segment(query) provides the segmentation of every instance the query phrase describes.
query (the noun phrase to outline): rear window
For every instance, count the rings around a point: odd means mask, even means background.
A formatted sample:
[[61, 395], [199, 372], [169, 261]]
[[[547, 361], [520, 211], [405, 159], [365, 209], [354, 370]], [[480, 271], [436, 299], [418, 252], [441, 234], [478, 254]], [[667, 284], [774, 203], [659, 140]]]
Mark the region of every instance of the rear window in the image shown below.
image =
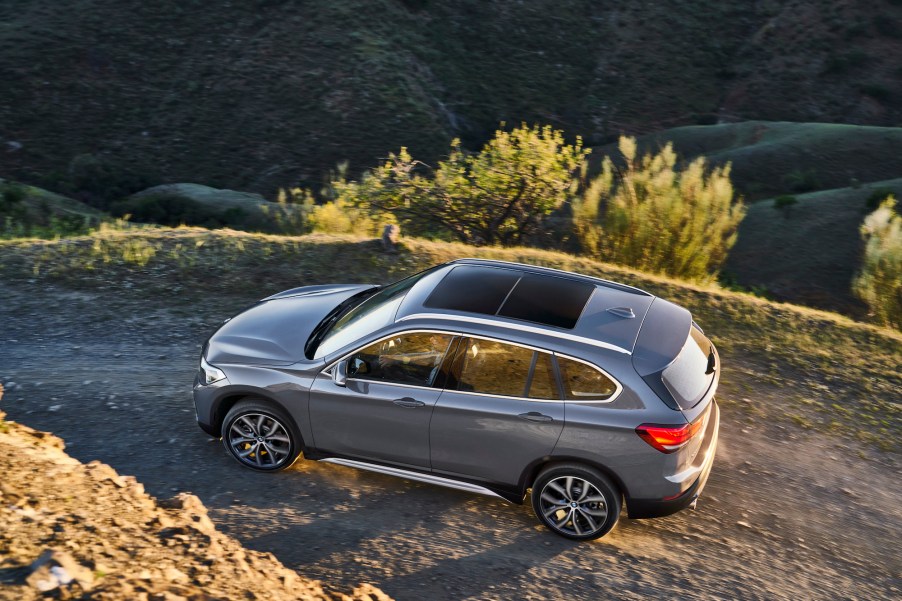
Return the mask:
[[714, 370], [709, 368], [709, 357], [712, 353], [711, 344], [699, 330], [693, 326], [690, 330], [690, 335], [676, 360], [663, 371], [662, 376], [663, 382], [683, 410], [695, 406], [705, 394], [710, 386], [714, 377]]

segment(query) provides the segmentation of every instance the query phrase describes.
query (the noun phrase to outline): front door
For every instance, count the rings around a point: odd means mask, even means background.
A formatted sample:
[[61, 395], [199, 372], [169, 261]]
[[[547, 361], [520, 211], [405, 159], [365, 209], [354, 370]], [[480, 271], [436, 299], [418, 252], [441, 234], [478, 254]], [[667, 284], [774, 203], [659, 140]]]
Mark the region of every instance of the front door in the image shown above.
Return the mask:
[[451, 334], [428, 332], [415, 332], [394, 335], [357, 351], [348, 357], [348, 376], [345, 387], [337, 385], [327, 373], [321, 373], [314, 382], [310, 398], [310, 417], [315, 446], [321, 452], [401, 465], [420, 469], [429, 468], [429, 423], [435, 404], [441, 393], [441, 389], [432, 387], [453, 338]]

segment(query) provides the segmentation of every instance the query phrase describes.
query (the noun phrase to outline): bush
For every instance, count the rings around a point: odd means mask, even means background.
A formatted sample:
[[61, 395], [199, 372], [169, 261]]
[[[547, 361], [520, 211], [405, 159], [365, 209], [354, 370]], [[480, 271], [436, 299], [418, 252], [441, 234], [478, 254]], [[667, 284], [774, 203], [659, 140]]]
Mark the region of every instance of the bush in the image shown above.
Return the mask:
[[[708, 169], [704, 157], [697, 158], [681, 171], [676, 170], [677, 157], [669, 143], [659, 154], [636, 157], [636, 139], [622, 136], [618, 145], [626, 166], [622, 169], [616, 168], [609, 156], [604, 159], [601, 172], [589, 185], [574, 211], [577, 232], [593, 232], [599, 241], [601, 259], [639, 269], [691, 280], [710, 281], [716, 274], [736, 240], [738, 225], [746, 212], [742, 201], [733, 202], [734, 191], [730, 180], [730, 165]], [[600, 224], [588, 222], [580, 224], [579, 214], [592, 212], [585, 205], [601, 206]], [[582, 233], [583, 246], [589, 250], [595, 244]]]
[[13, 183], [0, 183], [0, 237], [5, 239], [29, 237], [40, 238], [52, 238], [83, 234], [87, 233], [92, 225], [96, 225], [98, 220], [86, 216], [57, 214], [53, 211], [45, 199], [31, 199], [31, 207], [27, 201], [30, 193], [28, 187]]
[[404, 147], [397, 155], [391, 154], [385, 163], [364, 175], [359, 182], [333, 181], [330, 188], [341, 199], [372, 214], [387, 213], [394, 215], [404, 231], [419, 235], [447, 234], [469, 244], [519, 245], [541, 230], [544, 219], [570, 197], [574, 176], [590, 150], [583, 150], [579, 137], [571, 146], [564, 142], [563, 133], [550, 127], [528, 126], [524, 124], [510, 131], [498, 130], [493, 138], [477, 153], [465, 153], [459, 140], [452, 141], [449, 157], [434, 168], [412, 158]]
[[314, 207], [308, 218], [308, 223], [313, 232], [344, 234], [355, 234], [361, 236], [372, 236], [378, 233], [380, 224], [372, 219], [364, 210], [351, 206], [341, 198]]
[[789, 217], [792, 206], [796, 205], [798, 201], [796, 197], [792, 195], [780, 195], [774, 199], [773, 205], [775, 209], [783, 212], [785, 217]]
[[898, 329], [902, 329], [902, 217], [895, 211], [896, 199], [891, 196], [880, 204], [878, 208], [866, 217], [860, 229], [865, 245], [861, 269], [853, 281], [852, 288], [854, 294], [868, 305], [871, 313], [877, 322]]
[[807, 170], [795, 170], [784, 176], [784, 181], [789, 188], [794, 192], [801, 193], [812, 191], [819, 189], [821, 184], [819, 178], [815, 169]]
[[212, 228], [223, 227], [237, 227], [246, 219], [247, 213], [239, 208], [232, 208], [225, 211], [220, 211], [184, 196], [176, 194], [160, 193], [132, 197], [112, 204], [111, 212], [117, 216], [130, 215], [132, 221], [140, 223], [151, 223], [169, 226], [190, 225]]
[[147, 173], [134, 170], [114, 160], [89, 154], [82, 154], [73, 158], [69, 165], [69, 191], [81, 200], [104, 211], [109, 210], [112, 203], [156, 184], [155, 177]]

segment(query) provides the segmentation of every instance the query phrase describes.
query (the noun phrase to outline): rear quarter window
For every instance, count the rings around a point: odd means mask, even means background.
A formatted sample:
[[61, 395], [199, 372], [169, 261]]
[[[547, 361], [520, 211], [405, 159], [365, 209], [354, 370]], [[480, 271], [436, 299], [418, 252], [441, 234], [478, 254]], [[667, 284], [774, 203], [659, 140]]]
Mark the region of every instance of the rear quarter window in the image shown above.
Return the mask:
[[597, 368], [583, 362], [561, 357], [557, 357], [564, 386], [565, 399], [573, 401], [604, 401], [612, 399], [617, 392], [618, 386], [613, 380]]

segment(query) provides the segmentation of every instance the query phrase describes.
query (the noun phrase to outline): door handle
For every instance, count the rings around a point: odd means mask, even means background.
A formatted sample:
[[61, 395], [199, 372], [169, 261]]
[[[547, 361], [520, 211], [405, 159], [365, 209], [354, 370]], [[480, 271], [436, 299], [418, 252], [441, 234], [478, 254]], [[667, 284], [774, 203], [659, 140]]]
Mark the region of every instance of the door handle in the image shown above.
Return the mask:
[[403, 398], [394, 400], [393, 403], [396, 405], [407, 408], [414, 408], [421, 407], [425, 405], [425, 403], [417, 400], [410, 397], [405, 397]]
[[518, 415], [519, 418], [529, 421], [538, 422], [549, 422], [554, 420], [551, 416], [545, 415], [535, 411], [524, 413]]

